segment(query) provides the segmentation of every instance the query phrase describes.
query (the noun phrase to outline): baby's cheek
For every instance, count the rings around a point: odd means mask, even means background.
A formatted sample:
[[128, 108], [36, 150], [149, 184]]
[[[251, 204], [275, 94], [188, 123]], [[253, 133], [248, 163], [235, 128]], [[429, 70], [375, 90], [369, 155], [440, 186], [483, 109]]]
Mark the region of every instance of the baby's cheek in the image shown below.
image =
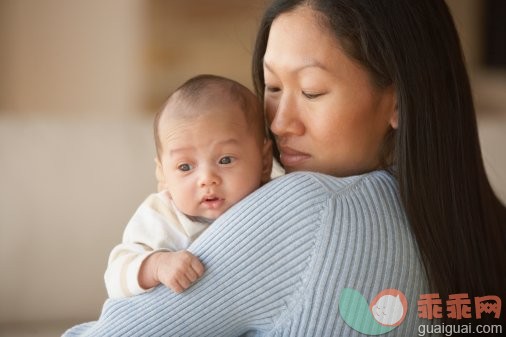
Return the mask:
[[174, 188], [169, 188], [170, 198], [174, 203], [178, 209], [184, 213], [189, 215], [193, 215], [195, 202], [193, 199], [195, 198], [189, 198], [189, 194], [184, 191], [178, 190], [174, 191]]

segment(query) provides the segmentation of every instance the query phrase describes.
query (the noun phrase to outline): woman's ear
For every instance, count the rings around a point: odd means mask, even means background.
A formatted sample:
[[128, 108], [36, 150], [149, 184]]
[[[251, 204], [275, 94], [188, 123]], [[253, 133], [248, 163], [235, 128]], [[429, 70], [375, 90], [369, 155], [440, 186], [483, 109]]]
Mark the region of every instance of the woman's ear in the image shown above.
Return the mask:
[[394, 129], [396, 130], [398, 127], [398, 113], [397, 106], [396, 104], [395, 109], [389, 121], [390, 126]]
[[390, 125], [395, 131], [398, 127], [398, 111], [397, 96], [394, 90], [393, 97], [393, 111], [390, 117], [389, 122]]
[[155, 157], [154, 161], [155, 161], [156, 168], [155, 169], [155, 174], [157, 182], [157, 190], [158, 192], [162, 191], [166, 189], [166, 184], [163, 172], [163, 168], [161, 163], [158, 157]]
[[261, 183], [264, 184], [270, 181], [271, 174], [272, 168], [273, 157], [272, 152], [272, 141], [269, 139], [264, 139], [264, 142], [262, 150], [262, 170]]

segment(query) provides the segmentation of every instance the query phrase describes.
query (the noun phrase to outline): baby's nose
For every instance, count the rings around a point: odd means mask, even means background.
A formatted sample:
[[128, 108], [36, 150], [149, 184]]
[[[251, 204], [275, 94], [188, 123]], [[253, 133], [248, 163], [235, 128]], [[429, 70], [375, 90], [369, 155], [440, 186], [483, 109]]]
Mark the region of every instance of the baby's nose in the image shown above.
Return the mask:
[[206, 187], [220, 184], [221, 180], [218, 174], [212, 170], [204, 170], [201, 175], [200, 177], [199, 184], [200, 187]]

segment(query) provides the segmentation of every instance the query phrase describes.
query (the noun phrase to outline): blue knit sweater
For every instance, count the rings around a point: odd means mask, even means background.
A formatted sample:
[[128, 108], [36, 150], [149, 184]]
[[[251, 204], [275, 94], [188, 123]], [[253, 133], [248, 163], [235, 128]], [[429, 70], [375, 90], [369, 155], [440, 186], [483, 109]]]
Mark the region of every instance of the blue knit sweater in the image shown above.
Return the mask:
[[[400, 201], [395, 179], [386, 172], [378, 171], [367, 174], [345, 178], [337, 178], [315, 173], [297, 172], [276, 179], [252, 194], [221, 216], [188, 250], [200, 258], [206, 268], [203, 278], [182, 294], [176, 294], [161, 285], [150, 292], [130, 298], [106, 301], [98, 321], [79, 325], [67, 331], [65, 336], [332, 336], [365, 336], [346, 324], [355, 316], [354, 328], [363, 323], [358, 330], [366, 333], [371, 326], [389, 331], [381, 336], [417, 336], [418, 325], [427, 323], [418, 319], [417, 304], [420, 294], [426, 293], [426, 279], [415, 242], [409, 229], [407, 219]], [[388, 288], [395, 288], [404, 293], [408, 303], [406, 316], [399, 326], [386, 328], [367, 321], [370, 311], [364, 311], [364, 307], [381, 291]], [[365, 303], [343, 302], [343, 298], [351, 292], [364, 296]]]

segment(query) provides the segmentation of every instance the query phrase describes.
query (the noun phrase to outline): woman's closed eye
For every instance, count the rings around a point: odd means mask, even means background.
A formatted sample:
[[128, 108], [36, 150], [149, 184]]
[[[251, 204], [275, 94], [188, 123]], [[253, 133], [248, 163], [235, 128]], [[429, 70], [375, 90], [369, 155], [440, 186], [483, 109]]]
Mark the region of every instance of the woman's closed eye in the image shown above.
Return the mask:
[[266, 83], [265, 87], [265, 91], [269, 93], [276, 93], [281, 91], [281, 89], [279, 87], [275, 86], [267, 85]]
[[319, 97], [324, 95], [326, 93], [320, 92], [311, 92], [301, 91], [302, 95], [308, 99], [315, 99]]

